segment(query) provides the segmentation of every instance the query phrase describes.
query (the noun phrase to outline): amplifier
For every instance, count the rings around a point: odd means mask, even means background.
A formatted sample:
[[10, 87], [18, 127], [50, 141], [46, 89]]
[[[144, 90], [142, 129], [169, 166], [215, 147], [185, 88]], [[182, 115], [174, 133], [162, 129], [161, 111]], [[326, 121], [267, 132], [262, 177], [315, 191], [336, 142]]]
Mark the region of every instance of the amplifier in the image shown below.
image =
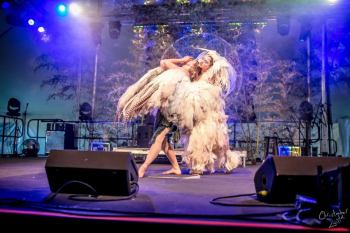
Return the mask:
[[96, 142], [91, 142], [90, 146], [90, 150], [93, 151], [111, 151], [111, 144], [107, 142], [103, 142], [95, 141]]
[[52, 123], [47, 123], [47, 129], [45, 130], [50, 131], [65, 131], [65, 123], [61, 122], [56, 122]]
[[281, 156], [301, 156], [301, 148], [296, 146], [278, 146], [278, 155]]
[[50, 153], [51, 150], [62, 150], [64, 149], [65, 133], [64, 131], [46, 131], [46, 137], [45, 152], [46, 154]]
[[46, 136], [45, 153], [48, 154], [52, 150], [74, 149], [77, 149], [77, 145], [75, 125], [71, 124], [67, 124], [60, 122], [59, 123], [55, 122], [56, 123], [48, 123], [47, 126]]

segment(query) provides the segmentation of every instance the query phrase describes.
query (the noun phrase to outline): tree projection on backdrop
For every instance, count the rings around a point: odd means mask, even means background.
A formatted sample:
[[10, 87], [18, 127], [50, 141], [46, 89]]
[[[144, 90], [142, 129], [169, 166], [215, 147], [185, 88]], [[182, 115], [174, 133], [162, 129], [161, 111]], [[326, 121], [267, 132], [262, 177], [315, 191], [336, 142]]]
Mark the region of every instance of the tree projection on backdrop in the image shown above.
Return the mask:
[[[195, 5], [187, 1], [169, 1], [159, 6], [159, 1], [146, 1], [140, 8], [134, 7], [134, 1], [122, 5], [125, 9], [133, 9], [135, 20], [132, 43], [129, 49], [131, 58], [110, 62], [105, 54], [101, 53], [98, 68], [98, 78], [95, 115], [95, 120], [113, 120], [117, 101], [127, 87], [143, 75], [148, 69], [158, 66], [160, 59], [176, 57], [183, 55], [197, 55], [199, 51], [193, 50], [193, 46], [205, 47], [217, 50], [227, 58], [239, 72], [241, 80], [239, 89], [228, 97], [226, 103], [226, 111], [229, 116], [229, 121], [238, 123], [236, 138], [246, 141], [245, 147], [249, 157], [256, 156], [258, 151], [263, 151], [258, 145], [262, 138], [279, 132], [279, 137], [291, 139], [296, 132], [295, 124], [283, 125], [276, 123], [265, 124], [264, 121], [289, 121], [296, 115], [299, 104], [306, 99], [306, 43], [296, 41], [295, 48], [301, 49], [298, 58], [291, 56], [287, 59], [281, 57], [274, 49], [267, 50], [259, 40], [258, 31], [262, 32], [266, 23], [262, 20], [272, 12], [295, 8], [295, 1], [289, 1], [290, 7], [285, 7], [286, 1], [247, 1], [238, 5], [236, 1], [199, 1]], [[77, 46], [66, 47], [73, 41], [66, 32], [66, 38], [55, 44], [55, 48], [48, 53], [38, 57], [35, 70], [47, 72], [48, 78], [42, 82], [42, 86], [51, 90], [47, 100], [59, 99], [76, 100], [74, 112], [78, 112], [78, 104], [84, 101], [90, 102], [92, 98], [94, 49], [94, 44], [78, 45], [84, 48], [77, 50]], [[349, 40], [347, 38], [349, 31], [349, 19], [342, 22], [331, 20], [328, 25], [328, 59], [330, 84], [347, 93], [350, 86]], [[321, 84], [321, 23], [314, 21], [311, 33], [312, 42], [311, 55], [311, 102], [314, 106], [320, 103]], [[94, 134], [108, 139], [116, 135], [118, 129], [109, 125], [100, 125]], [[225, 19], [235, 19], [229, 24], [230, 20], [217, 22], [216, 17], [218, 12]], [[300, 3], [300, 8], [308, 9]], [[158, 5], [155, 9], [151, 4]], [[266, 4], [260, 8], [259, 4]]]
[[151, 26], [133, 26], [133, 33], [132, 44], [129, 50], [131, 54], [131, 60], [115, 61], [113, 64], [114, 70], [104, 78], [103, 77], [100, 87], [105, 88], [105, 92], [98, 92], [101, 93], [105, 93], [104, 101], [108, 100], [108, 104], [105, 107], [104, 111], [109, 119], [113, 119], [116, 108], [116, 104], [121, 96], [130, 85], [134, 83], [148, 71], [146, 70], [159, 66], [159, 62], [165, 49], [169, 47], [172, 42], [172, 38], [168, 31], [168, 27], [163, 25], [155, 25]]
[[[99, 84], [97, 90], [98, 95], [96, 102], [97, 102], [96, 115], [100, 120], [113, 120], [115, 117], [116, 106], [119, 98], [131, 84], [135, 83], [149, 69], [158, 66], [162, 55], [165, 49], [169, 47], [172, 42], [172, 38], [168, 31], [168, 27], [164, 25], [155, 25], [151, 26], [133, 26], [133, 34], [132, 43], [129, 49], [131, 55], [130, 59], [117, 60], [112, 63], [112, 68], [110, 73], [106, 73], [103, 77], [99, 79]], [[108, 135], [110, 138], [116, 135], [116, 131], [124, 130], [122, 129], [111, 126], [104, 130], [104, 135]], [[101, 63], [105, 63], [107, 58], [102, 58]], [[143, 123], [143, 117], [139, 120]]]
[[[333, 85], [341, 89], [349, 90], [350, 86], [350, 43], [349, 39], [350, 29], [350, 16], [344, 19], [331, 19], [327, 21], [327, 46], [328, 64], [330, 80], [330, 85]], [[315, 59], [317, 59], [316, 64], [320, 64], [321, 59], [322, 59], [320, 51], [321, 51], [321, 46], [316, 46], [314, 51], [315, 55]], [[315, 37], [314, 38], [315, 43], [319, 45], [321, 44], [321, 36]]]
[[[207, 25], [197, 26], [187, 25], [180, 28], [170, 27], [166, 25], [150, 26], [134, 26], [134, 36], [130, 50], [132, 55], [132, 60], [121, 60], [113, 62], [114, 72], [108, 73], [105, 67], [106, 60], [101, 53], [99, 68], [99, 76], [97, 88], [96, 109], [96, 119], [103, 120], [113, 120], [116, 102], [129, 85], [133, 83], [149, 69], [158, 66], [160, 59], [188, 55], [196, 56], [201, 52], [194, 47], [201, 47], [216, 50], [230, 61], [238, 72], [240, 82], [227, 100], [226, 109], [230, 119], [240, 122], [246, 122], [255, 121], [257, 112], [261, 113], [268, 112], [266, 116], [260, 118], [260, 120], [269, 119], [273, 116], [277, 119], [282, 119], [288, 110], [286, 103], [288, 102], [289, 85], [290, 79], [296, 76], [292, 68], [292, 62], [276, 62], [277, 57], [263, 55], [256, 44], [254, 36], [249, 36], [251, 28], [243, 28], [241, 24], [231, 25]], [[49, 86], [54, 90], [48, 99], [61, 98], [69, 99], [77, 97], [76, 88], [78, 79], [71, 77], [76, 77], [78, 67], [76, 63], [77, 58], [72, 56], [68, 59], [62, 59], [56, 62], [46, 55], [38, 58], [38, 64], [35, 70], [45, 69], [54, 73], [42, 84]], [[80, 72], [85, 76], [92, 77], [92, 61], [83, 63]], [[85, 90], [88, 96], [91, 89], [91, 78], [83, 81], [81, 91]], [[250, 130], [244, 130], [245, 139], [252, 138]], [[263, 93], [270, 93], [274, 86], [275, 100], [268, 94], [263, 97]], [[184, 35], [174, 42], [175, 38], [182, 34]], [[225, 37], [230, 39], [230, 43], [223, 39]], [[223, 34], [223, 38], [218, 35], [219, 31]], [[86, 59], [92, 59], [91, 53]], [[205, 31], [214, 32], [218, 33], [206, 33]], [[301, 88], [296, 84], [294, 88]], [[278, 78], [279, 74], [283, 79]], [[271, 105], [271, 101], [276, 104]]]
[[[255, 122], [254, 133], [249, 124], [243, 125], [240, 132], [247, 141], [260, 138], [265, 135], [269, 135], [277, 131], [277, 127], [262, 127], [266, 129], [260, 131], [260, 136], [255, 132], [261, 121], [274, 120], [289, 120], [291, 115], [296, 114], [297, 107], [306, 97], [306, 91], [305, 48], [302, 52], [304, 57], [299, 59], [292, 58], [283, 60], [275, 51], [267, 51], [257, 39], [257, 35], [254, 30], [264, 30], [264, 22], [254, 23], [201, 23], [203, 15], [196, 13], [188, 24], [135, 25], [133, 29], [134, 35], [130, 49], [131, 59], [118, 60], [114, 62], [111, 69], [107, 69], [107, 60], [102, 53], [99, 67], [99, 75], [97, 88], [96, 111], [96, 119], [113, 120], [116, 103], [123, 92], [149, 69], [158, 66], [160, 59], [185, 55], [199, 54], [193, 51], [193, 46], [205, 47], [217, 50], [227, 58], [239, 72], [241, 79], [240, 89], [235, 93], [229, 96], [226, 102], [226, 110], [230, 120], [238, 122]], [[69, 79], [68, 76], [74, 76], [74, 65], [70, 66], [61, 61], [56, 66], [52, 66], [56, 73], [51, 76], [52, 80], [42, 84], [53, 88], [61, 87], [60, 91], [52, 92], [48, 99], [59, 98], [76, 98], [74, 79]], [[349, 51], [348, 43], [341, 37], [338, 43], [329, 43], [331, 61], [330, 76], [335, 83], [346, 83], [349, 87], [349, 57], [340, 55]], [[312, 99], [316, 97], [319, 92], [319, 81], [320, 53], [316, 40], [312, 55], [313, 59]], [[92, 78], [93, 57], [90, 53], [82, 63], [87, 66], [83, 69], [84, 76]], [[91, 100], [91, 78], [89, 79], [81, 86]], [[138, 17], [144, 20], [152, 16], [139, 13]], [[51, 67], [44, 62], [41, 62], [42, 67]], [[314, 40], [321, 37], [317, 34]], [[168, 14], [164, 10], [164, 17]]]
[[[305, 79], [298, 70], [292, 60], [282, 60], [275, 52], [266, 50], [258, 41], [256, 35], [256, 30], [262, 30], [265, 24], [252, 25], [254, 24], [248, 24], [240, 26], [240, 34], [232, 41], [236, 46], [238, 55], [241, 62], [243, 80], [239, 95], [233, 98], [231, 104], [232, 108], [235, 109], [234, 113], [232, 117], [236, 122], [247, 123], [238, 125], [242, 128], [236, 129], [237, 134], [236, 137], [244, 140], [248, 153], [248, 157], [251, 157], [259, 151], [259, 140], [265, 136], [273, 135], [274, 132], [285, 132], [279, 129], [280, 125], [264, 125], [260, 122], [269, 121], [276, 121], [287, 120], [288, 116], [295, 113], [297, 104], [305, 97]], [[249, 122], [256, 122], [250, 125]]]
[[[92, 66], [93, 68], [93, 63], [88, 59], [77, 56], [71, 54], [68, 59], [55, 58], [56, 56], [52, 54], [47, 53], [39, 56], [35, 59], [34, 72], [45, 72], [47, 75], [46, 79], [42, 81], [41, 88], [49, 88], [51, 91], [47, 98], [48, 101], [57, 99], [68, 100], [76, 99], [78, 94], [77, 92], [79, 76], [91, 77], [93, 73]], [[91, 86], [90, 88], [91, 80], [85, 80], [81, 83], [82, 87], [82, 90], [86, 90], [88, 94], [91, 90]]]
[[39, 40], [38, 46], [42, 49], [43, 53], [35, 58], [33, 64], [33, 71], [36, 73], [40, 73], [45, 75], [45, 77], [41, 84], [41, 88], [49, 89], [49, 95], [47, 96], [47, 100], [64, 100], [75, 101], [76, 104], [72, 110], [74, 113], [78, 114], [79, 110], [79, 104], [83, 102], [90, 102], [92, 90], [92, 82], [94, 63], [94, 47], [92, 37], [92, 31], [88, 24], [77, 25], [82, 29], [80, 31], [74, 30], [75, 28], [67, 23], [62, 23], [52, 22], [52, 26], [47, 29], [51, 39], [45, 42]]
[[[131, 83], [148, 69], [156, 66], [165, 50], [176, 40], [187, 35], [192, 34], [197, 35], [205, 33], [212, 33], [222, 38], [234, 47], [239, 50], [240, 60], [243, 66], [244, 86], [241, 91], [246, 98], [238, 98], [238, 105], [235, 104], [236, 111], [229, 112], [231, 117], [245, 121], [253, 119], [256, 115], [257, 109], [253, 109], [251, 93], [256, 89], [256, 85], [259, 81], [253, 70], [257, 63], [256, 58], [254, 61], [254, 52], [260, 54], [262, 53], [253, 47], [256, 46], [253, 35], [251, 40], [244, 37], [252, 31], [252, 24], [245, 25], [241, 23], [210, 23], [204, 24], [202, 20], [208, 20], [210, 10], [214, 6], [228, 8], [236, 5], [229, 1], [222, 3], [214, 1], [202, 2], [195, 4], [185, 1], [177, 1], [172, 3], [159, 5], [156, 2], [150, 1], [146, 3], [150, 6], [149, 11], [153, 11], [151, 5], [157, 5], [158, 12], [157, 15], [164, 17], [169, 18], [168, 11], [170, 8], [179, 13], [190, 11], [191, 14], [187, 20], [190, 23], [184, 26], [160, 24], [161, 25], [139, 26], [134, 26], [134, 34], [133, 45], [130, 49], [135, 61], [120, 61], [121, 65], [115, 64], [116, 68], [122, 66], [134, 66], [134, 62], [141, 66], [133, 67], [134, 76], [129, 79]], [[52, 75], [56, 76], [42, 85], [57, 87], [61, 85], [61, 91], [53, 92], [48, 99], [59, 98], [73, 98], [74, 94], [68, 92], [73, 92], [74, 86], [69, 85], [68, 75], [64, 73]], [[348, 82], [349, 78], [345, 77], [349, 74], [346, 67], [340, 66], [338, 62], [333, 62], [336, 72], [331, 72], [331, 74], [336, 80]], [[137, 11], [137, 7], [132, 3], [126, 3], [126, 7], [134, 7], [138, 13], [135, 22], [150, 19], [154, 20], [154, 14], [148, 14], [144, 7], [146, 6], [141, 6], [142, 10]], [[254, 5], [250, 5], [242, 4], [241, 8], [247, 8], [250, 15], [260, 15], [254, 9]], [[115, 82], [113, 78], [116, 74], [120, 76], [122, 72], [119, 71], [114, 74], [104, 74], [104, 81], [109, 82]], [[280, 113], [276, 114], [272, 113], [266, 113], [266, 118], [284, 118], [285, 114]], [[121, 79], [118, 80], [122, 83], [115, 88], [120, 91], [124, 88]], [[119, 97], [118, 93], [111, 95], [110, 99]], [[278, 8], [277, 5], [268, 5], [267, 3], [266, 7]], [[112, 117], [112, 113], [103, 115]], [[239, 104], [244, 105], [248, 107], [243, 108]], [[89, 64], [88, 60], [82, 63]], [[130, 76], [128, 71], [124, 73]], [[263, 70], [260, 74], [265, 74]], [[232, 99], [232, 104], [236, 101]], [[340, 42], [339, 49], [342, 46]], [[340, 64], [344, 64], [343, 60]], [[77, 60], [72, 57], [72, 60]]]

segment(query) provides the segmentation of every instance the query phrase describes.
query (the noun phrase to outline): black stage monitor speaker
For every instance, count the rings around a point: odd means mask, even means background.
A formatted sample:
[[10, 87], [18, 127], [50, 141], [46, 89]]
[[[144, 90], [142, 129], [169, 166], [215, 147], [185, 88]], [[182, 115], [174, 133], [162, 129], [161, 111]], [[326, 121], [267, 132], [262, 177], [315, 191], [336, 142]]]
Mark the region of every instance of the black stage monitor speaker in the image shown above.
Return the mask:
[[130, 153], [126, 152], [85, 151], [67, 150], [52, 150], [46, 162], [45, 168], [51, 192], [58, 192], [76, 194], [97, 194], [90, 189], [88, 185], [92, 187], [96, 191], [98, 195], [119, 196], [128, 196], [136, 192], [138, 179], [137, 167], [133, 157]]
[[317, 174], [318, 166], [322, 166], [322, 171], [324, 172], [336, 169], [339, 167], [350, 164], [350, 158], [332, 157], [284, 157], [272, 156], [267, 158], [256, 172], [255, 175], [254, 180], [256, 192], [259, 200], [270, 203], [294, 203], [297, 194], [301, 195], [305, 195], [313, 197], [317, 196], [318, 182]]

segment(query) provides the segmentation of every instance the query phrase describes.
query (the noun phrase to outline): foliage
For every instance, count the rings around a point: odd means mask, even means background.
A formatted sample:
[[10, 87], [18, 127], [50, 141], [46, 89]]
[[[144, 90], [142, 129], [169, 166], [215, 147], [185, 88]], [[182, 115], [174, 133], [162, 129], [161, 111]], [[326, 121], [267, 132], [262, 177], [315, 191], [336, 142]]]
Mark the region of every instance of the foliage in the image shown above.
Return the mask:
[[240, 92], [237, 96], [232, 96], [228, 105], [229, 109], [232, 113], [233, 119], [243, 122], [254, 122], [257, 117], [261, 120], [287, 120], [290, 114], [294, 114], [299, 103], [306, 98], [306, 94], [305, 77], [297, 70], [296, 63], [292, 60], [282, 60], [272, 51], [265, 51], [257, 42], [252, 30], [247, 30], [243, 30], [235, 42], [242, 68], [243, 81], [241, 85]]
[[65, 70], [61, 72], [62, 67], [48, 54], [43, 54], [38, 57], [35, 60], [34, 72], [38, 72], [43, 70], [48, 71], [49, 75], [46, 80], [42, 81], [41, 88], [48, 87], [53, 91], [47, 98], [47, 100], [61, 99], [68, 100], [73, 99], [76, 95], [76, 84], [70, 76], [69, 69], [65, 69]]
[[[188, 4], [188, 1], [177, 1], [154, 8], [153, 1], [149, 1], [149, 6], [134, 7], [136, 25], [133, 28], [134, 37], [130, 49], [131, 58], [116, 61], [112, 65], [112, 72], [107, 69], [103, 54], [99, 64], [99, 73], [96, 102], [96, 119], [103, 120], [113, 120], [117, 101], [127, 88], [145, 73], [148, 69], [158, 66], [159, 61], [165, 54], [169, 57], [171, 53], [166, 52], [178, 39], [189, 35], [201, 35], [205, 33], [213, 34], [225, 40], [234, 48], [235, 52], [226, 57], [234, 66], [237, 70], [241, 81], [239, 90], [228, 97], [226, 109], [230, 120], [241, 122], [252, 122], [289, 120], [291, 116], [297, 114], [298, 105], [306, 98], [306, 75], [304, 67], [306, 63], [305, 48], [301, 51], [302, 57], [298, 60], [292, 57], [288, 59], [282, 58], [274, 51], [267, 51], [257, 39], [257, 31], [264, 29], [264, 22], [253, 23], [217, 22], [203, 23], [203, 19], [207, 20], [216, 12], [209, 7], [219, 5], [218, 1], [203, 1], [199, 4]], [[42, 82], [42, 87], [50, 87], [52, 92], [47, 99], [74, 99], [81, 95], [87, 99], [91, 99], [93, 57], [87, 53], [78, 55], [66, 49], [66, 55], [45, 55], [38, 57], [34, 71], [45, 70], [49, 73], [49, 78]], [[330, 38], [338, 38], [329, 42], [328, 49], [331, 84], [346, 83], [350, 88], [350, 77], [349, 42], [344, 35], [338, 35], [337, 30], [330, 28]], [[312, 65], [312, 96], [318, 99], [321, 59], [320, 54], [320, 33], [313, 35]], [[253, 127], [242, 130], [246, 140], [252, 140], [259, 137], [259, 133], [252, 134]], [[184, 23], [171, 23], [172, 19], [178, 19], [168, 12], [170, 6], [174, 15], [180, 15]], [[77, 82], [79, 75], [84, 78], [79, 90]], [[136, 24], [138, 22], [149, 22], [159, 22], [151, 25]], [[235, 5], [234, 1], [227, 1], [227, 8]], [[244, 7], [251, 7], [250, 0]], [[183, 14], [188, 11], [192, 14]]]
[[328, 52], [328, 63], [329, 73], [331, 80], [331, 84], [340, 85], [345, 84], [350, 89], [350, 43], [349, 39], [350, 27], [350, 21], [349, 17], [345, 20], [331, 20], [327, 26], [328, 40], [327, 48]]

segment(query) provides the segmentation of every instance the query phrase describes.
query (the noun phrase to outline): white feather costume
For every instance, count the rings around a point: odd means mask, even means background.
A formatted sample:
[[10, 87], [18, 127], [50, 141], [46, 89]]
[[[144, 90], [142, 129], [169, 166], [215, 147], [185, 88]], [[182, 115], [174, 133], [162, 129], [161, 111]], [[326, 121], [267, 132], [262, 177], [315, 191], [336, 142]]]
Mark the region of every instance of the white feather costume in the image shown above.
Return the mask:
[[209, 55], [213, 57], [213, 66], [205, 73], [201, 77], [199, 81], [190, 82], [190, 79], [182, 69], [171, 69], [164, 71], [159, 67], [149, 71], [138, 81], [127, 89], [127, 90], [119, 100], [118, 105], [118, 115], [121, 120], [128, 121], [134, 117], [146, 114], [155, 108], [159, 108], [168, 121], [173, 122], [180, 128], [185, 147], [183, 158], [192, 173], [214, 172], [216, 168], [224, 168], [226, 172], [230, 172], [239, 165], [239, 159], [229, 148], [229, 140], [227, 122], [227, 117], [224, 110], [225, 105], [223, 96], [229, 94], [232, 83], [235, 74], [231, 65], [214, 51], [208, 51]]

